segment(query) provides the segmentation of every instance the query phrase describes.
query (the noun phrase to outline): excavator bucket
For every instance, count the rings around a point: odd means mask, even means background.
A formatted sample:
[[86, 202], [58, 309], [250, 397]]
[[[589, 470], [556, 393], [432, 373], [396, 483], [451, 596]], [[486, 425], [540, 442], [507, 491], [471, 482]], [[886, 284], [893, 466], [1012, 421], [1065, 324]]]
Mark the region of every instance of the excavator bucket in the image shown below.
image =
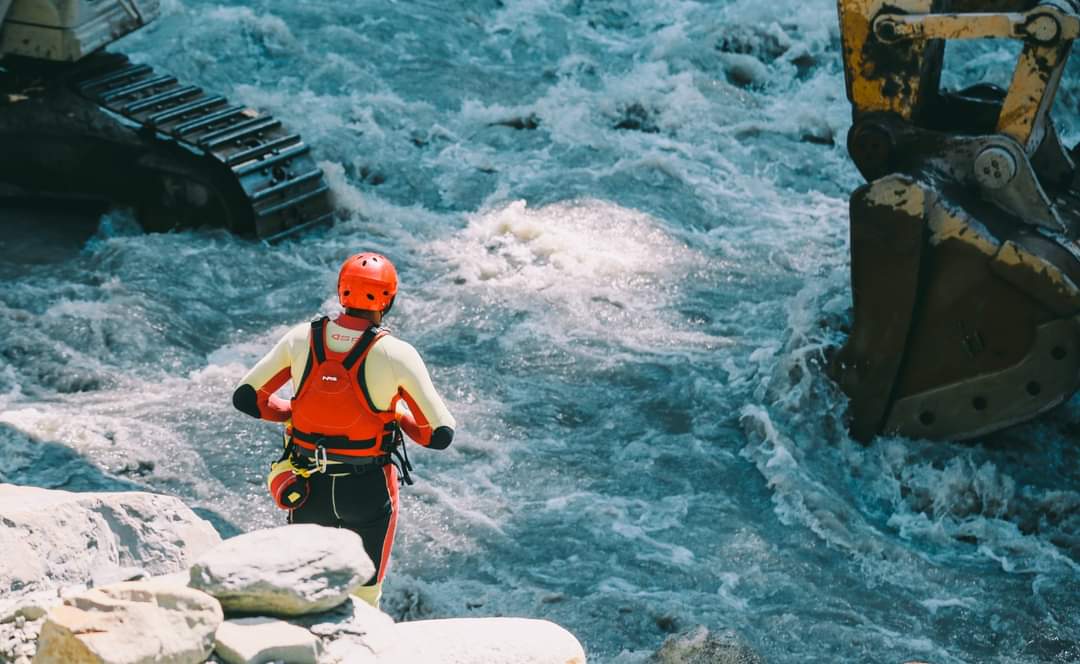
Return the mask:
[[[936, 439], [962, 439], [982, 435], [1036, 416], [1070, 397], [1080, 384], [1080, 204], [1080, 179], [1073, 158], [1062, 146], [1048, 115], [1073, 38], [1080, 36], [1079, 8], [1072, 0], [952, 2], [953, 13], [942, 12], [944, 3], [921, 0], [839, 0], [846, 74], [854, 121], [848, 140], [849, 153], [870, 184], [855, 191], [851, 200], [851, 259], [854, 317], [851, 335], [834, 360], [832, 372], [850, 399], [851, 432], [863, 441], [881, 433]], [[982, 84], [959, 92], [938, 89], [942, 52], [947, 40], [989, 37], [1018, 39], [1024, 42], [1009, 91]]]

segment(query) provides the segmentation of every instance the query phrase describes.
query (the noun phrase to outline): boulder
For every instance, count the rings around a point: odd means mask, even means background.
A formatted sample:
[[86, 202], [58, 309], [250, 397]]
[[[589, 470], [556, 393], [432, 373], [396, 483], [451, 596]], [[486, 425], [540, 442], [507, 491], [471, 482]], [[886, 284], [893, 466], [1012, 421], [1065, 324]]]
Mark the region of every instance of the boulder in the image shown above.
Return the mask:
[[441, 664], [585, 664], [586, 658], [583, 648], [574, 636], [563, 628], [549, 621], [518, 618], [469, 618], [456, 619], [425, 620], [395, 624], [393, 635], [394, 647], [391, 652], [379, 657], [378, 664], [410, 664], [418, 662], [437, 662]]
[[213, 598], [199, 591], [182, 587], [171, 587], [134, 581], [93, 589], [69, 599], [49, 612], [40, 633], [34, 664], [195, 664], [205, 661], [213, 649], [215, 633], [223, 619], [221, 607]]
[[747, 644], [743, 640], [738, 634], [730, 630], [714, 633], [703, 626], [698, 626], [690, 631], [668, 637], [660, 649], [649, 661], [653, 664], [765, 664], [765, 660]]
[[352, 531], [309, 524], [299, 524], [251, 532], [226, 540], [197, 559], [191, 568], [189, 585], [217, 597], [226, 612], [261, 615], [293, 616], [326, 611], [347, 601], [351, 591], [366, 582], [374, 573], [374, 566], [364, 550], [361, 538]]
[[153, 575], [185, 570], [197, 556], [221, 541], [215, 529], [176, 498], [142, 492], [82, 493], [0, 484], [0, 550], [4, 551], [5, 564], [0, 566], [0, 596], [11, 597], [45, 591], [55, 592], [62, 587], [134, 574], [133, 568]]
[[278, 661], [294, 664], [317, 664], [320, 643], [318, 638], [308, 630], [276, 619], [260, 617], [225, 620], [217, 630], [215, 648], [216, 655], [228, 664], [262, 664]]
[[336, 664], [374, 664], [383, 660], [395, 648], [395, 622], [385, 613], [352, 596], [348, 602], [330, 612], [297, 619], [291, 621], [307, 627], [310, 631], [323, 639], [325, 662]]

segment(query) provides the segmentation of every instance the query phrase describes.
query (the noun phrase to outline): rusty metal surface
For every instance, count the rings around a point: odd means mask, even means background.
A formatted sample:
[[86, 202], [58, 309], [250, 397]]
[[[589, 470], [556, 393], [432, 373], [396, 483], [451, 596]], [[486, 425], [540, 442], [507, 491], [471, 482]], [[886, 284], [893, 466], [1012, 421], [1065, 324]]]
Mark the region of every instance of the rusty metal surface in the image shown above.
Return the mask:
[[926, 203], [924, 191], [909, 178], [894, 176], [856, 190], [851, 201], [852, 290], [855, 303], [853, 330], [847, 342], [836, 358], [834, 369], [842, 389], [852, 397], [852, 434], [859, 439], [869, 439], [878, 431], [888, 410], [896, 376], [902, 361], [912, 315], [920, 291], [919, 276], [926, 232], [924, 219]]
[[1072, 45], [1072, 40], [1046, 46], [1026, 44], [1019, 57], [1012, 81], [998, 121], [997, 130], [1019, 142], [1028, 154], [1034, 152], [1042, 141], [1049, 112], [1056, 94], [1065, 63]]
[[[1067, 363], [1024, 359], [1039, 353], [1037, 337], [1042, 326], [1080, 312], [1080, 265], [1076, 243], [1019, 226], [1013, 218], [958, 187], [946, 187], [894, 174], [857, 190], [852, 198], [851, 218], [854, 319], [852, 333], [833, 366], [839, 384], [851, 398], [851, 429], [854, 436], [866, 440], [881, 430], [934, 438], [961, 438], [1002, 427], [1035, 415], [1066, 398], [1076, 386], [1075, 367]], [[1025, 407], [998, 408], [1004, 388], [985, 388], [990, 377], [1013, 376], [1009, 369], [1023, 364], [1027, 382], [1035, 381], [1039, 394], [1024, 398]], [[970, 402], [978, 397], [989, 405], [975, 409]]]
[[882, 0], [839, 0], [839, 12], [847, 90], [856, 117], [864, 113], [888, 111], [909, 120], [917, 111], [925, 97], [924, 88], [937, 89], [943, 45], [938, 42], [918, 42], [910, 41], [898, 46], [884, 44], [873, 38], [872, 19], [887, 6], [892, 10], [910, 13], [924, 13], [933, 10], [939, 3], [932, 0], [894, 0], [887, 3]]
[[1060, 245], [1040, 235], [1028, 233], [1006, 241], [995, 255], [989, 266], [994, 274], [1028, 294], [1059, 316], [1072, 316], [1080, 311], [1080, 264], [1075, 257]]
[[912, 437], [944, 439], [963, 439], [975, 437], [1034, 417], [1061, 403], [1076, 390], [1080, 376], [1080, 324], [1073, 318], [1050, 321], [1038, 326], [1034, 331], [1028, 352], [1017, 362], [1000, 370], [931, 389], [899, 399], [893, 407], [883, 430]]
[[1051, 318], [1053, 314], [1027, 293], [999, 278], [990, 269], [990, 258], [974, 244], [957, 235], [929, 248], [925, 257], [923, 278], [902, 368], [898, 375], [894, 396], [898, 398], [986, 373], [1000, 370], [1018, 361], [1028, 351], [1034, 326]]

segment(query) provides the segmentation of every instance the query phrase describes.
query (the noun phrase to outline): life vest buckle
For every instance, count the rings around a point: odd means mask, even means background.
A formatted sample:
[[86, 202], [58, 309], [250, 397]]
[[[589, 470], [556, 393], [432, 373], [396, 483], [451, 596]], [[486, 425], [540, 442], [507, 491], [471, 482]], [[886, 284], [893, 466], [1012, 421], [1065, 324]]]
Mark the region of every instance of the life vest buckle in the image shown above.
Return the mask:
[[316, 446], [314, 459], [315, 465], [313, 472], [324, 473], [326, 472], [328, 466], [327, 449], [321, 444]]

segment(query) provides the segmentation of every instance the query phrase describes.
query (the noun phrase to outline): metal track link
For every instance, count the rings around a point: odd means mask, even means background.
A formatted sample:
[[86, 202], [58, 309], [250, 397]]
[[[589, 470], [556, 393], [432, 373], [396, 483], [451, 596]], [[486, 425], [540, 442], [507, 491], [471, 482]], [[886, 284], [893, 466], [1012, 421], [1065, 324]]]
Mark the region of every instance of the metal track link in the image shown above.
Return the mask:
[[144, 135], [166, 144], [178, 144], [207, 159], [218, 172], [235, 182], [242, 195], [244, 209], [234, 211], [233, 218], [247, 219], [255, 235], [261, 239], [276, 240], [331, 219], [333, 213], [328, 187], [307, 146], [298, 134], [288, 131], [279, 120], [250, 108], [230, 105], [223, 96], [206, 93], [196, 86], [180, 84], [174, 76], [158, 74], [148, 65], [133, 65], [122, 55], [107, 53], [74, 79], [73, 89], [81, 96], [136, 125]]

